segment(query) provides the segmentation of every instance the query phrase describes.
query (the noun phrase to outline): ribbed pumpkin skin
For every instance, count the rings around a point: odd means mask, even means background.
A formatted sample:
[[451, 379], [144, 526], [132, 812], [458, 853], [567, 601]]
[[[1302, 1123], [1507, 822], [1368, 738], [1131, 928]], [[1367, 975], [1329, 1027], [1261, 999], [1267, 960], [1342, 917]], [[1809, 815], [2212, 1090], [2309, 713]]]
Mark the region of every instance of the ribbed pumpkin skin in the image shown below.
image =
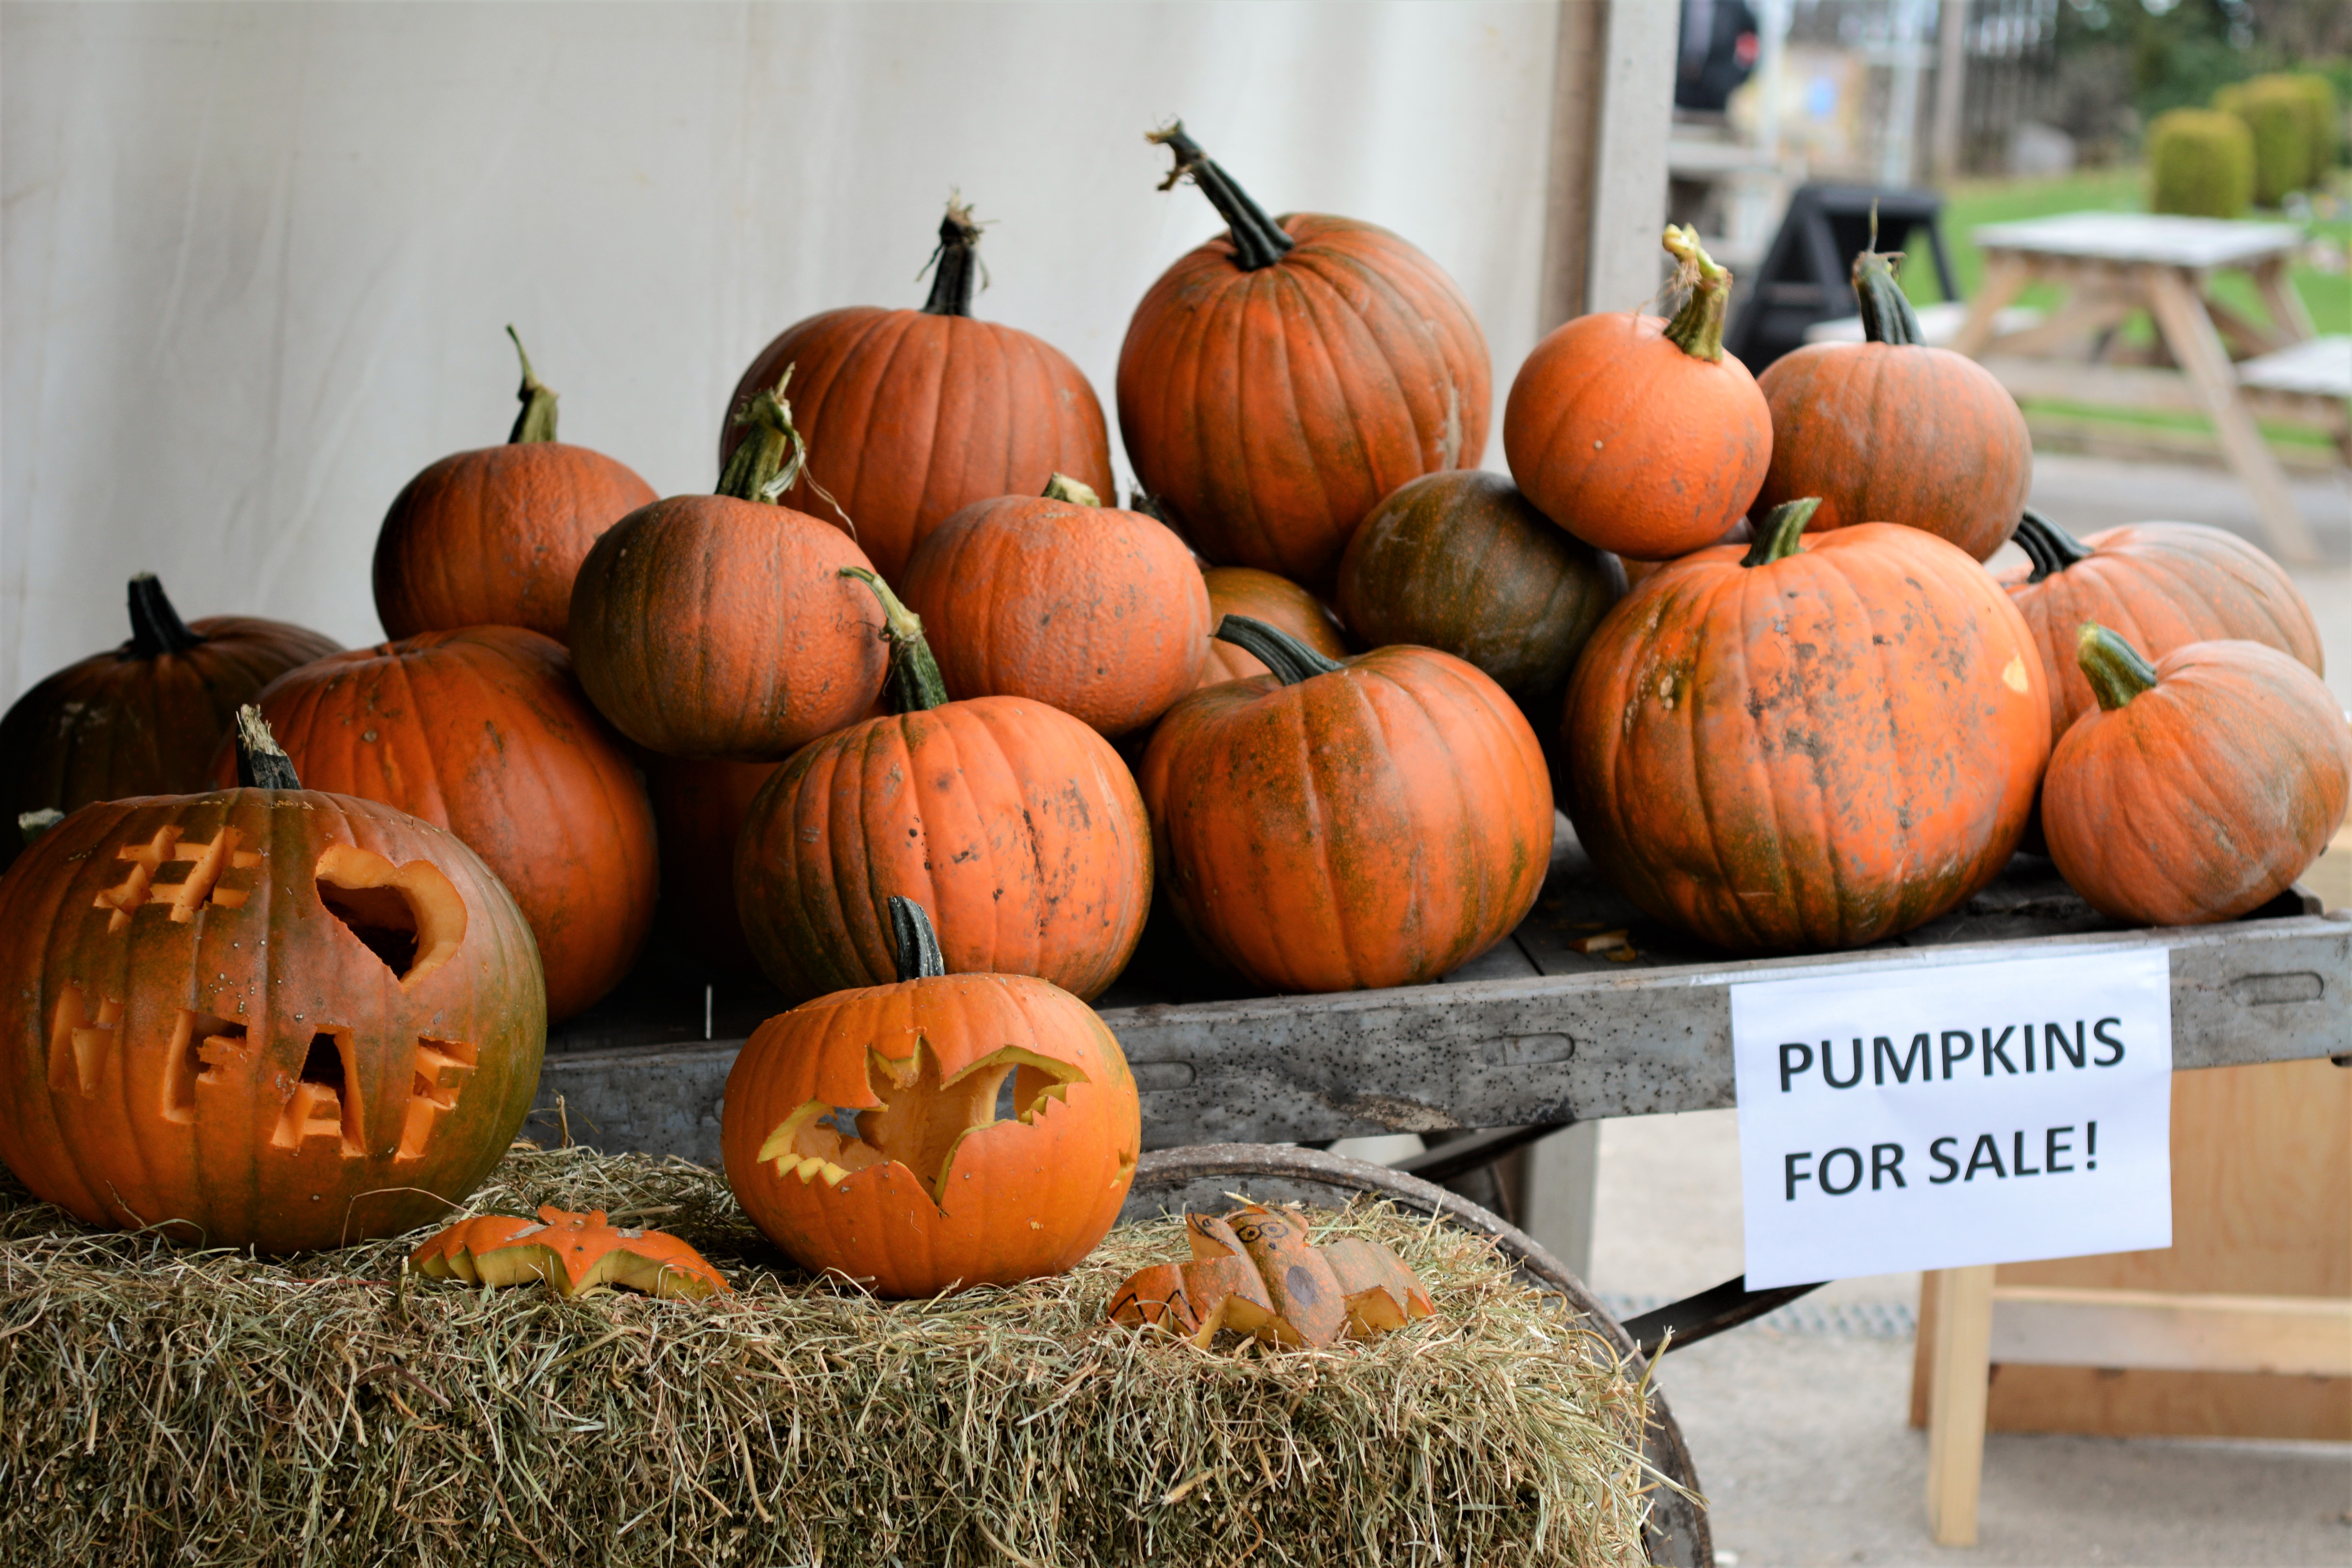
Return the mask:
[[[1263, 621], [1287, 633], [1329, 658], [1345, 658], [1350, 651], [1331, 609], [1307, 589], [1277, 574], [1247, 567], [1210, 567], [1201, 573], [1209, 596], [1211, 631], [1225, 615], [1238, 615]], [[1269, 673], [1266, 665], [1242, 648], [1212, 636], [1195, 687], [1203, 687]]]
[[2036, 636], [2051, 680], [2053, 735], [2059, 736], [2096, 702], [2074, 657], [2076, 631], [2086, 622], [2107, 626], [2151, 661], [2191, 643], [2242, 638], [2284, 651], [2316, 674], [2324, 673], [2322, 647], [2311, 610], [2288, 575], [2262, 551], [2221, 529], [2188, 523], [2149, 521], [2104, 531], [2083, 540], [2095, 553], [2032, 584], [2029, 566], [2011, 567], [1998, 575]]
[[627, 737], [664, 755], [771, 761], [861, 716], [877, 697], [887, 665], [872, 593], [839, 571], [872, 563], [842, 531], [788, 508], [714, 496], [681, 496], [660, 500], [630, 515], [600, 538], [583, 564], [573, 594], [570, 640], [579, 680], [599, 710]]
[[2318, 676], [2284, 653], [2249, 641], [2210, 641], [2178, 647], [2153, 661], [2158, 683], [2112, 711], [2093, 705], [2066, 731], [2053, 751], [2043, 786], [2042, 819], [2053, 859], [2069, 884], [2100, 911], [2136, 925], [2176, 926], [2232, 919], [2256, 909], [2287, 889], [2326, 848], [2352, 796], [2352, 738], [2339, 704]]
[[1031, 698], [1072, 714], [1109, 737], [1146, 725], [1194, 685], [1211, 633], [1208, 591], [1189, 549], [1171, 529], [1139, 513], [1040, 497], [1006, 496], [964, 508], [921, 538], [899, 584], [903, 599], [922, 619], [925, 634], [951, 696], [1014, 695]]
[[759, 973], [737, 910], [733, 866], [738, 839], [758, 792], [780, 764], [654, 757], [647, 759], [646, 778], [659, 843], [662, 924], [681, 950], [717, 973], [749, 975]]
[[[651, 928], [657, 882], [655, 824], [646, 791], [627, 753], [574, 683], [566, 650], [551, 639], [517, 626], [487, 626], [421, 636], [327, 658], [280, 678], [259, 696], [260, 710], [306, 785], [380, 802], [455, 834], [488, 863], [520, 907], [539, 945], [551, 1022], [573, 1016], [604, 995], [631, 968]], [[221, 777], [234, 779], [234, 759], [223, 758]]]
[[1980, 562], [1990, 558], [2015, 531], [2032, 485], [2031, 440], [2021, 414], [2005, 388], [1982, 366], [1951, 351], [1922, 345], [1851, 342], [1807, 344], [1774, 362], [1759, 380], [1772, 419], [1771, 464], [1753, 509], [1758, 517], [1795, 498], [1821, 498], [1808, 531], [1821, 532], [1866, 521], [1900, 523], [1942, 537]]
[[1496, 679], [1536, 724], [1550, 725], [1578, 653], [1606, 611], [1624, 593], [1623, 573], [1614, 561], [1557, 527], [1501, 474], [1467, 470], [1416, 479], [1383, 500], [1358, 531], [1342, 560], [1337, 598], [1345, 621], [1368, 646], [1406, 643], [1438, 648], [1468, 661]]
[[1738, 546], [1710, 548], [1657, 573], [1612, 611], [1590, 641], [1569, 691], [1564, 722], [1569, 811], [1583, 846], [1612, 882], [1648, 912], [1734, 952], [1795, 952], [1855, 947], [1916, 927], [1962, 902], [1995, 877], [2019, 844], [2049, 746], [2046, 679], [2030, 631], [1990, 576], [1957, 550], [1916, 529], [1865, 523], [1805, 541], [1800, 554], [1749, 569]]
[[339, 650], [332, 639], [289, 624], [247, 616], [216, 616], [188, 623], [205, 640], [186, 652], [138, 658], [129, 642], [57, 671], [22, 694], [0, 722], [0, 816], [13, 830], [0, 836], [0, 869], [13, 863], [23, 847], [13, 828], [17, 814], [52, 808], [69, 811], [92, 802], [206, 788], [215, 751], [230, 731], [236, 709], [286, 670]]
[[[735, 1060], [723, 1097], [722, 1151], [729, 1184], [751, 1218], [806, 1269], [836, 1269], [887, 1298], [925, 1298], [944, 1290], [1065, 1272], [1088, 1254], [1114, 1223], [1130, 1184], [1140, 1142], [1138, 1090], [1116, 1039], [1089, 1007], [1036, 978], [989, 973], [953, 973], [827, 995], [763, 1023]], [[756, 1157], [772, 1131], [812, 1100], [840, 1109], [880, 1107], [868, 1055], [897, 1063], [930, 1056], [946, 1085], [976, 1069], [990, 1109], [1003, 1069], [982, 1064], [1009, 1047], [1084, 1075], [1036, 1106], [1032, 1121], [988, 1121], [965, 1133], [947, 1162], [942, 1204], [931, 1195], [937, 1174], [892, 1161], [849, 1172], [836, 1186], [816, 1173], [806, 1180]], [[1016, 1095], [1027, 1105], [1042, 1072], [1017, 1068]]]
[[746, 936], [765, 973], [788, 995], [800, 999], [888, 981], [898, 973], [887, 900], [895, 893], [929, 910], [950, 973], [1038, 975], [1083, 998], [1099, 994], [1121, 971], [1139, 938], [1151, 900], [1150, 827], [1130, 773], [1106, 741], [1077, 719], [1029, 699], [999, 695], [866, 721], [804, 748], [781, 767], [758, 795], [739, 841], [735, 887]]
[[1340, 217], [1300, 213], [1276, 220], [1297, 244], [1271, 266], [1243, 271], [1229, 237], [1213, 238], [1178, 260], [1151, 288], [1135, 312], [1121, 351], [1116, 390], [1123, 440], [1139, 482], [1200, 551], [1215, 563], [1258, 567], [1310, 584], [1328, 582], [1354, 526], [1392, 489], [1427, 472], [1476, 464], [1485, 451], [1491, 399], [1488, 347], [1466, 300], [1451, 279], [1420, 250], [1385, 229]]
[[1549, 867], [1554, 812], [1545, 761], [1533, 731], [1505, 692], [1474, 667], [1436, 650], [1397, 646], [1348, 659], [1341, 669], [1284, 687], [1272, 675], [1202, 689], [1171, 710], [1153, 736], [1140, 774], [1164, 887], [1192, 940], [1255, 984], [1279, 993], [1327, 992], [1428, 983], [1501, 941], [1532, 907]]
[[[284, 1253], [392, 1234], [447, 1214], [502, 1160], [535, 1094], [546, 1026], [530, 928], [489, 868], [452, 836], [372, 802], [308, 791], [236, 791], [120, 801], [86, 807], [42, 836], [0, 884], [0, 1156], [33, 1193], [92, 1224], [129, 1227], [175, 1221], [178, 1238]], [[394, 971], [322, 904], [316, 876], [331, 846], [353, 846], [396, 866], [428, 861], [463, 900], [467, 921], [454, 952], [403, 987]], [[349, 1031], [347, 1086], [357, 1081], [357, 1152], [347, 1153], [334, 1127], [282, 1147], [272, 1141], [320, 1032]], [[176, 828], [185, 883], [152, 883], [120, 930], [98, 900], [145, 867], [125, 858]], [[420, 1040], [463, 1042], [476, 1057], [471, 1070], [440, 1075], [448, 1109], [415, 1105]], [[209, 1062], [193, 1058], [202, 1037], [176, 1038], [184, 1008], [245, 1026], [244, 1039]], [[203, 898], [182, 892], [209, 879], [199, 852], [227, 829], [256, 863], [223, 865]], [[71, 1025], [108, 1022], [90, 1030], [90, 1090], [85, 1095]], [[427, 1129], [413, 1158], [399, 1157], [413, 1110]], [[191, 919], [174, 921], [173, 898], [191, 899]]]
[[[1107, 496], [1113, 491], [1107, 428], [1098, 398], [1074, 362], [1040, 338], [1002, 323], [912, 310], [855, 307], [822, 312], [793, 325], [770, 343], [745, 371], [729, 407], [776, 384], [788, 366], [795, 367], [787, 395], [808, 443], [808, 475], [831, 493], [856, 525], [856, 538], [876, 569], [895, 585], [918, 537], [967, 505], [1001, 495], [1038, 495], [1055, 472], [1065, 473]], [[782, 494], [789, 504], [838, 525], [833, 510], [803, 479]], [[730, 424], [721, 431], [721, 464], [742, 438], [742, 427]]]
[[1720, 537], [1754, 502], [1774, 454], [1774, 421], [1753, 376], [1734, 355], [1708, 362], [1686, 353], [1665, 336], [1666, 321], [1630, 311], [1590, 314], [1563, 324], [1539, 342], [1517, 374], [1507, 403], [1503, 433], [1506, 458], [1521, 491], [1549, 519], [1591, 546], [1638, 559], [1667, 559], [1704, 547]]
[[425, 632], [492, 624], [522, 626], [562, 641], [568, 636], [570, 597], [579, 565], [602, 532], [625, 515], [657, 500], [653, 489], [626, 466], [589, 448], [552, 442], [522, 442], [456, 454], [426, 467], [396, 497], [380, 530], [373, 568], [375, 605], [388, 637], [396, 639]]

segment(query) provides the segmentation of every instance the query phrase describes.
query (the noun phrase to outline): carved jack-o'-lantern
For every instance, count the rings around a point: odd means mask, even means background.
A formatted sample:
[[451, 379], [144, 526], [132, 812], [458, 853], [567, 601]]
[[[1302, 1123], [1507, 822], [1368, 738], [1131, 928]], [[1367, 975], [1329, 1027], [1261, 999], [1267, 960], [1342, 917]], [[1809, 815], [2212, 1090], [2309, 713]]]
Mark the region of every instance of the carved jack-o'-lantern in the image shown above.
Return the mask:
[[1268, 1343], [1327, 1348], [1342, 1338], [1368, 1339], [1435, 1312], [1420, 1279], [1388, 1247], [1348, 1237], [1315, 1246], [1297, 1215], [1248, 1204], [1223, 1218], [1196, 1214], [1185, 1216], [1194, 1262], [1149, 1267], [1129, 1278], [1110, 1301], [1109, 1319], [1127, 1327], [1163, 1327], [1205, 1348], [1221, 1328], [1249, 1333]]
[[604, 1211], [579, 1214], [543, 1205], [535, 1221], [509, 1215], [484, 1215], [463, 1221], [438, 1233], [411, 1254], [411, 1267], [428, 1277], [498, 1288], [542, 1280], [565, 1298], [584, 1295], [618, 1286], [662, 1298], [702, 1298], [732, 1290], [722, 1277], [689, 1245], [664, 1232], [613, 1226]]
[[889, 900], [902, 979], [896, 984], [834, 993], [767, 1021], [739, 1055], [724, 1093], [722, 1144], [729, 1184], [750, 1217], [806, 1268], [840, 1271], [886, 1296], [906, 1298], [1066, 1271], [1087, 1255], [1114, 1222], [1132, 1179], [1140, 1137], [1137, 1088], [1115, 1037], [1084, 1002], [1040, 978], [1000, 973], [946, 974], [930, 922], [917, 904], [894, 895]]
[[303, 790], [249, 708], [257, 750], [240, 749], [244, 789], [93, 804], [43, 834], [0, 884], [0, 1156], [34, 1194], [96, 1225], [166, 1226], [174, 1238], [285, 1252], [397, 1232], [439, 1215], [478, 1185], [503, 1155], [533, 1096], [546, 1026], [536, 948], [514, 901], [476, 855], [450, 834], [373, 802]]

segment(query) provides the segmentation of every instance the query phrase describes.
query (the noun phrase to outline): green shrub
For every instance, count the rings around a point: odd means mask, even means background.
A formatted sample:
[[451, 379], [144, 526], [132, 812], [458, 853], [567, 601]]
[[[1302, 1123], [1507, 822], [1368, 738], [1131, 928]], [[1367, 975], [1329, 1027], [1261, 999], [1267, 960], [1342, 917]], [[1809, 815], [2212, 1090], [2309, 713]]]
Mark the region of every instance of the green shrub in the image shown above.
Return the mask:
[[2290, 191], [2316, 189], [2333, 163], [2335, 148], [2334, 93], [2325, 78], [2305, 74], [2275, 74], [2258, 77], [2218, 90], [2213, 99], [2215, 110], [2233, 115], [2245, 124], [2252, 139], [2254, 160], [2254, 200], [2263, 207], [2278, 207]]
[[2300, 96], [2305, 104], [2309, 162], [2305, 189], [2316, 191], [2323, 187], [2338, 157], [2340, 113], [2334, 87], [2326, 77], [2315, 73], [2294, 73], [2276, 79]]
[[2160, 115], [2151, 123], [2147, 141], [2151, 211], [2225, 218], [2241, 217], [2249, 205], [2254, 185], [2255, 156], [2252, 137], [2245, 122], [2233, 113], [2180, 108]]

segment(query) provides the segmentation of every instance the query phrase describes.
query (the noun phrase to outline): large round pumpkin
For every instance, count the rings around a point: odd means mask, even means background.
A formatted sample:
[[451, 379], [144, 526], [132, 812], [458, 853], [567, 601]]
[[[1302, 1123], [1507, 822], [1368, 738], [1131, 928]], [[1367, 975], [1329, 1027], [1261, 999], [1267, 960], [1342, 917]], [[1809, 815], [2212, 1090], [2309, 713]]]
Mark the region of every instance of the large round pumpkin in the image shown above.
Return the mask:
[[2310, 608], [2288, 574], [2259, 549], [2223, 530], [2192, 523], [2156, 521], [2124, 525], [2076, 541], [2049, 520], [2028, 509], [2014, 536], [2031, 562], [1999, 575], [2032, 629], [2049, 671], [2053, 738], [2063, 735], [2076, 718], [2095, 705], [2093, 689], [2077, 660], [2077, 637], [2085, 622], [2107, 626], [2147, 658], [2156, 659], [2190, 643], [2231, 639], [2257, 642], [2284, 651], [2316, 673], [2324, 673], [2322, 646]]
[[756, 974], [759, 967], [744, 934], [736, 900], [734, 868], [738, 839], [760, 789], [776, 770], [777, 763], [666, 758], [647, 758], [646, 779], [659, 844], [661, 928], [683, 953], [713, 973], [732, 975]]
[[[737, 404], [768, 389], [790, 366], [798, 365], [796, 403], [813, 442], [806, 473], [782, 492], [802, 509], [829, 521], [845, 512], [862, 549], [885, 577], [896, 582], [919, 535], [968, 504], [1007, 494], [1038, 494], [1055, 471], [1070, 474], [1102, 494], [1112, 485], [1106, 423], [1097, 396], [1074, 361], [1031, 332], [971, 316], [980, 231], [968, 208], [952, 201], [940, 227], [931, 294], [920, 310], [853, 307], [824, 311], [793, 325], [763, 349], [738, 383]], [[730, 424], [720, 436], [722, 460], [736, 449], [741, 431]]]
[[2151, 667], [2128, 642], [2106, 627], [2084, 622], [2077, 632], [2077, 664], [2096, 702], [2069, 728], [2053, 750], [2043, 785], [2042, 820], [2053, 859], [2070, 885], [2100, 911], [2137, 925], [2181, 925], [2232, 919], [2256, 909], [2286, 889], [2326, 848], [2352, 798], [2352, 734], [2341, 705], [2316, 674], [2282, 651], [2246, 640], [2196, 642], [2169, 650]]
[[1007, 496], [967, 506], [922, 536], [905, 569], [900, 595], [919, 619], [951, 696], [1015, 695], [1031, 698], [1072, 714], [1109, 737], [1146, 726], [1194, 685], [1209, 642], [1209, 594], [1189, 548], [1168, 527], [1148, 516], [1101, 505], [1092, 491], [1056, 474], [1042, 497]]
[[392, 1234], [446, 1214], [503, 1159], [535, 1093], [546, 1025], [530, 928], [496, 876], [454, 836], [375, 802], [299, 788], [289, 770], [247, 773], [268, 786], [86, 805], [39, 837], [0, 886], [0, 1157], [33, 1194], [96, 1226], [157, 1226], [180, 1240], [283, 1253]]
[[2032, 482], [2030, 435], [2015, 402], [1990, 373], [1964, 355], [1925, 344], [1916, 317], [1883, 257], [1865, 250], [1854, 262], [1853, 281], [1866, 341], [1804, 345], [1769, 364], [1758, 382], [1772, 414], [1771, 463], [1755, 506], [1761, 511], [1800, 498], [1819, 498], [1811, 526], [1818, 532], [1868, 521], [1899, 523], [1934, 533], [1981, 561], [1990, 557], [2016, 529]]
[[22, 847], [15, 829], [18, 815], [51, 809], [68, 812], [94, 801], [202, 790], [236, 708], [285, 670], [337, 650], [339, 645], [323, 636], [286, 623], [245, 616], [205, 617], [184, 624], [154, 575], [142, 573], [129, 580], [131, 640], [55, 672], [26, 691], [0, 719], [0, 869], [13, 862]]
[[579, 690], [562, 645], [519, 626], [485, 626], [421, 636], [325, 658], [280, 677], [257, 702], [301, 775], [316, 788], [382, 802], [455, 834], [480, 855], [513, 895], [538, 941], [551, 1021], [567, 1018], [599, 1000], [629, 971], [651, 928], [657, 879], [655, 826], [645, 789], [622, 745]]
[[1507, 694], [1471, 664], [1432, 649], [1400, 645], [1335, 662], [1264, 624], [1228, 616], [1217, 635], [1242, 643], [1270, 667], [1267, 676], [1201, 689], [1171, 710], [1154, 734], [1140, 773], [1163, 886], [1193, 942], [1255, 984], [1276, 992], [1327, 992], [1429, 983], [1502, 941], [1531, 908], [1549, 868], [1553, 824], [1552, 794], [1538, 739]]
[[866, 721], [804, 747], [778, 769], [757, 795], [739, 839], [735, 890], [746, 937], [769, 979], [796, 1000], [885, 982], [897, 971], [887, 900], [903, 894], [935, 910], [949, 967], [958, 973], [1030, 973], [1090, 999], [1118, 977], [1139, 938], [1151, 900], [1150, 828], [1130, 773], [1106, 740], [1080, 720], [1031, 699], [1003, 695], [949, 701], [918, 620], [870, 572], [864, 575], [884, 605], [893, 658], [892, 715]]
[[[1211, 626], [1228, 615], [1242, 616], [1276, 626], [1328, 658], [1345, 658], [1350, 650], [1332, 610], [1312, 593], [1286, 578], [1251, 567], [1208, 567], [1202, 574], [1209, 596]], [[1211, 637], [1196, 685], [1206, 686], [1267, 674], [1267, 667], [1244, 647]]]
[[2050, 743], [2045, 676], [2029, 628], [1993, 580], [1961, 552], [1920, 530], [1868, 523], [1802, 540], [1808, 503], [1778, 509], [1749, 549], [1714, 547], [1657, 573], [1615, 608], [1589, 642], [1565, 705], [1568, 807], [1582, 845], [1610, 880], [1645, 910], [1719, 946], [1746, 952], [1853, 948], [1912, 929], [1954, 907], [1990, 882], [2018, 846]]
[[1177, 126], [1150, 137], [1175, 153], [1176, 169], [1162, 187], [1189, 176], [1229, 224], [1229, 232], [1183, 256], [1154, 284], [1134, 313], [1121, 351], [1116, 387], [1122, 438], [1139, 480], [1174, 524], [1214, 563], [1259, 567], [1313, 585], [1327, 583], [1354, 527], [1386, 493], [1425, 472], [1476, 465], [1485, 452], [1491, 394], [1486, 342], [1460, 289], [1426, 254], [1372, 224], [1315, 214], [1270, 218]]
[[[887, 1298], [914, 1298], [1067, 1271], [1091, 1251], [1115, 1221], [1129, 1188], [1141, 1141], [1137, 1088], [1116, 1038], [1085, 1003], [1044, 980], [1015, 974], [947, 972], [918, 904], [889, 900], [898, 942], [897, 983], [830, 994], [765, 1022], [738, 1054], [724, 1092], [721, 1139], [727, 1181], [747, 1215], [803, 1268], [845, 1275]], [[1011, 1115], [999, 1118], [1000, 1098], [1009, 1087]]]
[[580, 681], [599, 710], [628, 738], [666, 755], [754, 761], [779, 759], [809, 740], [852, 722], [873, 703], [887, 668], [871, 599], [841, 574], [871, 563], [843, 531], [771, 500], [775, 482], [800, 471], [807, 449], [781, 395], [790, 367], [775, 389], [760, 392], [737, 416], [759, 437], [736, 450], [715, 496], [676, 496], [634, 511], [599, 538], [581, 567], [571, 608], [571, 647]]
[[1502, 437], [1511, 474], [1534, 507], [1590, 545], [1639, 560], [1670, 559], [1711, 543], [1745, 513], [1762, 485], [1774, 447], [1773, 419], [1753, 375], [1721, 346], [1732, 275], [1706, 256], [1690, 229], [1668, 227], [1664, 241], [1690, 280], [1690, 297], [1671, 321], [1635, 311], [1592, 313], [1559, 326], [1538, 343], [1515, 378], [1507, 404]]
[[396, 497], [380, 530], [373, 567], [374, 600], [387, 636], [396, 639], [425, 632], [489, 624], [523, 626], [562, 641], [568, 636], [570, 597], [579, 566], [597, 538], [622, 517], [658, 499], [645, 480], [625, 466], [590, 448], [557, 442], [556, 395], [538, 381], [517, 337], [517, 352], [522, 358], [521, 409], [506, 445], [457, 453], [426, 467]]

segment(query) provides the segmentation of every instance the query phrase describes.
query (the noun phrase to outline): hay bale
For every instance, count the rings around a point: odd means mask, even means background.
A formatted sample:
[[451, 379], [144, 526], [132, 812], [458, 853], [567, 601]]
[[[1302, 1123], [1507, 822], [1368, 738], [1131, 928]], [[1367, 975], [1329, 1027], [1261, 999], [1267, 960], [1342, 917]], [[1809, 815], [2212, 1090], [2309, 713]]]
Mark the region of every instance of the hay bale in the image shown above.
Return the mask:
[[516, 1152], [475, 1199], [474, 1213], [597, 1208], [678, 1233], [730, 1274], [739, 1293], [712, 1303], [470, 1289], [399, 1275], [413, 1237], [277, 1262], [88, 1229], [16, 1190], [0, 1192], [0, 1530], [13, 1560], [96, 1563], [1056, 1563], [1260, 1562], [1280, 1563], [1638, 1563], [1648, 1474], [1636, 1457], [1644, 1404], [1598, 1339], [1559, 1318], [1480, 1238], [1376, 1205], [1320, 1217], [1320, 1234], [1362, 1234], [1393, 1245], [1429, 1285], [1442, 1319], [1333, 1352], [1210, 1352], [1107, 1328], [1104, 1305], [1129, 1271], [1185, 1252], [1177, 1221], [1120, 1228], [1072, 1276], [922, 1303], [879, 1304], [845, 1285], [802, 1277], [749, 1226], [717, 1174], [690, 1164], [572, 1150]]

